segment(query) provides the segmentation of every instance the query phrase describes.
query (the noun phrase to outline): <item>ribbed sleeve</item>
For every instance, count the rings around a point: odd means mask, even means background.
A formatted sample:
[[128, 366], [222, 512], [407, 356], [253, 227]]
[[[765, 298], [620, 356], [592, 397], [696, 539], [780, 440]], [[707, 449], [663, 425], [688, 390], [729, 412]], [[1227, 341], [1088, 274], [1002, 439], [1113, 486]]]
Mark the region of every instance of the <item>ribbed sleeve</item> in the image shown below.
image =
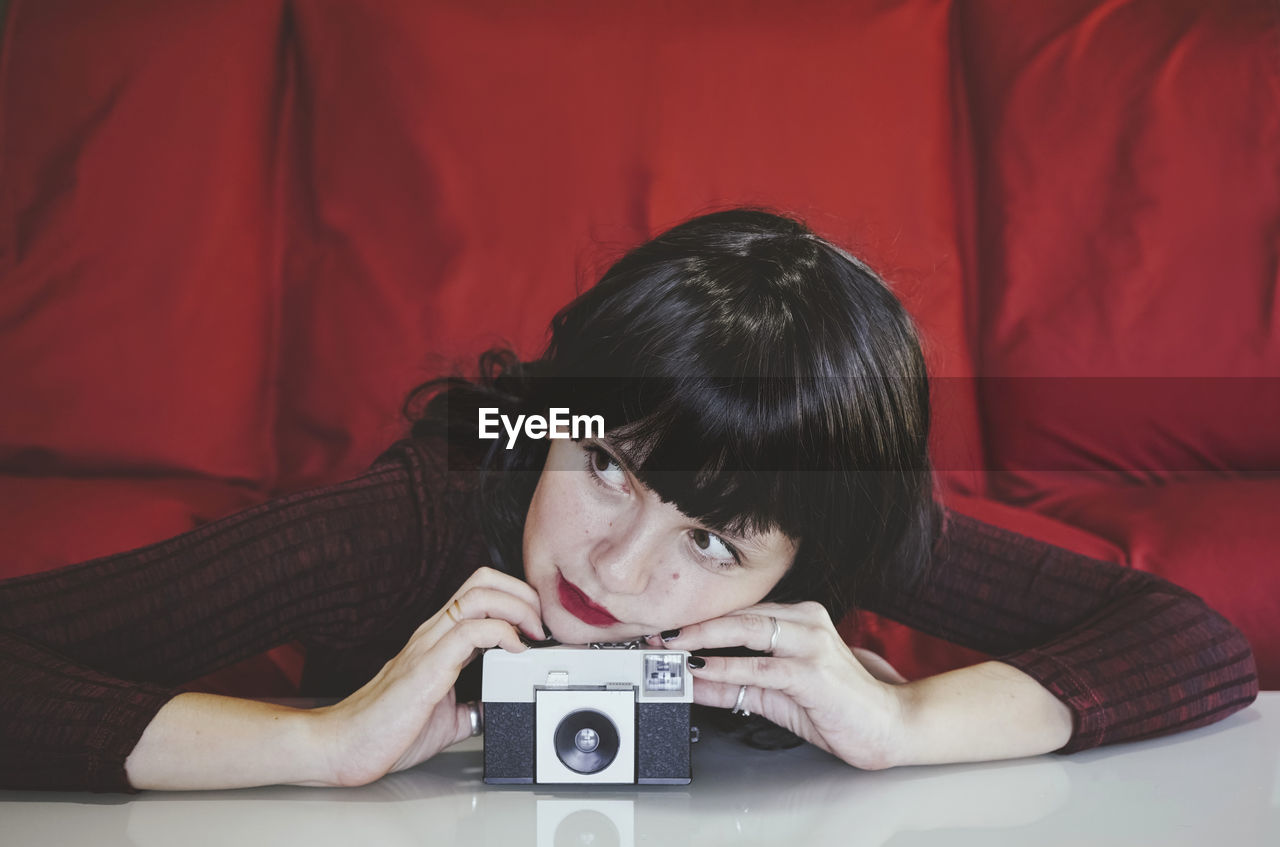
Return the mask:
[[130, 791], [123, 764], [152, 718], [177, 691], [164, 686], [124, 681], [105, 675], [13, 635], [0, 633], [0, 675], [4, 680], [4, 691], [0, 696], [0, 778], [4, 787], [40, 789], [90, 788], [111, 791]]
[[53, 571], [0, 583], [0, 780], [0, 786], [128, 791], [123, 764], [145, 727], [182, 682], [295, 639], [329, 652], [355, 651], [411, 629], [432, 609], [437, 591], [449, 591], [478, 564], [463, 552], [475, 534], [458, 510], [465, 497], [452, 496], [439, 460], [420, 446], [405, 441], [386, 453], [368, 473], [348, 482], [296, 494], [238, 513], [159, 544]]
[[873, 600], [865, 608], [922, 631], [992, 655], [1033, 677], [1072, 709], [1074, 725], [1073, 737], [1059, 752], [1068, 753], [1108, 743], [1145, 738], [1212, 723], [1248, 705], [1257, 697], [1258, 681], [1251, 648], [1239, 630], [1192, 593], [1154, 575], [1080, 555], [949, 511], [929, 578], [915, 591]]

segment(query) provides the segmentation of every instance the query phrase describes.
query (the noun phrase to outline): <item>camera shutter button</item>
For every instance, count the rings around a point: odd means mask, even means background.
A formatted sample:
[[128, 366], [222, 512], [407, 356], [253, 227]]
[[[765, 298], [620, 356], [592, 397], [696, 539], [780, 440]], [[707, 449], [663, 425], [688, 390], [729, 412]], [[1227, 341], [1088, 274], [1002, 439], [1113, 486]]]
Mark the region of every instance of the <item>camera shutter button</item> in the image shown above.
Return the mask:
[[569, 684], [569, 673], [566, 671], [549, 671], [547, 675], [546, 686], [550, 688], [567, 688]]

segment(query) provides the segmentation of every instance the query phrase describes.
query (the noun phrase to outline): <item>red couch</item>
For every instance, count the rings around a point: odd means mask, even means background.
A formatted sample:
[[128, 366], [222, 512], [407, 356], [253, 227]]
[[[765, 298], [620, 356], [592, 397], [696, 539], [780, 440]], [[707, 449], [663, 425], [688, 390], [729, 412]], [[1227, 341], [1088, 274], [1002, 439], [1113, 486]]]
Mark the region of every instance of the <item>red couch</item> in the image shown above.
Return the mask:
[[[752, 202], [796, 213], [885, 273], [920, 322], [936, 379], [936, 457], [944, 497], [961, 511], [1174, 580], [1200, 593], [1244, 630], [1254, 644], [1264, 688], [1280, 687], [1280, 574], [1272, 565], [1280, 539], [1280, 10], [1272, 0], [782, 2], [562, 2], [534, 11], [517, 2], [382, 0], [118, 0], [8, 0], [0, 77], [0, 577], [28, 572], [144, 544], [268, 497], [356, 473], [401, 432], [397, 404], [411, 385], [500, 339], [533, 356], [550, 315], [625, 248], [698, 211]], [[913, 676], [971, 660], [973, 655], [873, 618], [848, 629]], [[276, 663], [243, 668], [232, 686], [275, 694], [296, 679], [297, 654], [277, 650]]]

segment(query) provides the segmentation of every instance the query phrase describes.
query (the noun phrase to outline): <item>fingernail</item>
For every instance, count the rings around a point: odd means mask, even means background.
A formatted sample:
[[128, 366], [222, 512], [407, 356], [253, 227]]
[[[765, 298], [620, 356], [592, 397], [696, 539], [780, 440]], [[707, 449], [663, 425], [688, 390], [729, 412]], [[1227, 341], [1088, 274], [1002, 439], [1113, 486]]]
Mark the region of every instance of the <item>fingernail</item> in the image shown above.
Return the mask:
[[690, 656], [687, 660], [687, 665], [692, 669], [700, 669], [704, 667], [706, 663], [705, 658], [698, 656]]
[[545, 639], [549, 641], [552, 637], [552, 634], [549, 628], [544, 624], [543, 629], [545, 635]]
[[681, 629], [673, 629], [662, 632], [660, 636], [664, 642], [672, 640], [678, 637], [681, 633]]

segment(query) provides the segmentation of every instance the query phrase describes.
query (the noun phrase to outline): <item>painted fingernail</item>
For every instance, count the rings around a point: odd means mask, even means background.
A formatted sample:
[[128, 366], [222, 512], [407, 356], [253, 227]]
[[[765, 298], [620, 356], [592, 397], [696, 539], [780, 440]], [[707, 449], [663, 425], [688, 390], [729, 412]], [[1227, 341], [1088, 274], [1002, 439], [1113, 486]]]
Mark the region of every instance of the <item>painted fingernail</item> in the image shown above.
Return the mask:
[[660, 636], [664, 642], [672, 640], [678, 637], [681, 633], [681, 629], [673, 629], [662, 632]]
[[690, 656], [687, 660], [687, 665], [692, 669], [700, 669], [704, 667], [706, 663], [705, 658], [698, 656]]
[[543, 628], [546, 640], [550, 640], [552, 637], [552, 633], [548, 627], [544, 623]]

